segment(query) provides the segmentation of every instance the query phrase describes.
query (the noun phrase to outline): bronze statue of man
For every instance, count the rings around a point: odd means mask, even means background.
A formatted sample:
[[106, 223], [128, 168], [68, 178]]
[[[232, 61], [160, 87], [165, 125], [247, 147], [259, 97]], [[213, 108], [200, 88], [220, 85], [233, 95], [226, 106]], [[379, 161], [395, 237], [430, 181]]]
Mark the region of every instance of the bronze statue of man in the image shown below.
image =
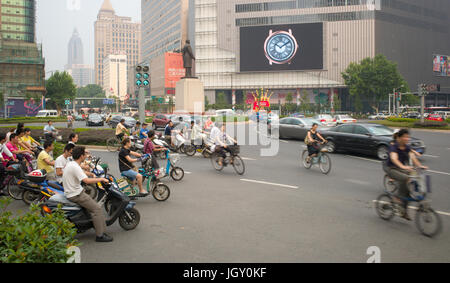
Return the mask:
[[195, 56], [194, 55], [190, 44], [190, 40], [186, 40], [186, 43], [182, 51], [183, 57], [183, 65], [186, 71], [185, 77], [187, 78], [191, 78], [193, 77], [192, 74], [193, 60], [195, 60]]

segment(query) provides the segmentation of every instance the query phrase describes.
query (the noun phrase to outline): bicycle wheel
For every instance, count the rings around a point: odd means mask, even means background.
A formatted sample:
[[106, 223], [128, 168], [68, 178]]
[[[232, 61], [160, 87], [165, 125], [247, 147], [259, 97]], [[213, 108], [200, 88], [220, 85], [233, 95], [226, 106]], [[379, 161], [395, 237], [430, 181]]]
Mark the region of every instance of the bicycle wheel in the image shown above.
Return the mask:
[[245, 165], [241, 157], [239, 156], [234, 156], [233, 159], [233, 166], [235, 170], [238, 175], [243, 175], [245, 172]]
[[303, 165], [306, 169], [310, 169], [312, 166], [312, 162], [311, 160], [308, 164], [307, 159], [309, 155], [309, 154], [308, 150], [305, 150], [305, 152], [304, 150], [301, 158], [302, 158]]
[[164, 184], [158, 184], [152, 193], [153, 197], [158, 201], [162, 202], [167, 200], [170, 196], [170, 191], [169, 187]]
[[397, 185], [395, 181], [391, 179], [388, 175], [385, 175], [384, 180], [384, 186], [387, 192], [394, 194], [397, 190]]
[[175, 167], [170, 171], [170, 175], [173, 180], [176, 181], [181, 181], [184, 177], [185, 174], [183, 169], [179, 167]]
[[196, 153], [196, 148], [192, 145], [186, 145], [184, 149], [186, 155], [189, 156], [194, 156]]
[[328, 154], [324, 153], [322, 153], [322, 155], [319, 160], [319, 167], [322, 173], [326, 175], [330, 172], [332, 167], [332, 163], [330, 158]]
[[423, 206], [421, 207], [420, 207], [416, 214], [416, 219], [415, 219], [418, 230], [424, 235], [431, 238], [435, 236], [441, 232], [442, 226], [442, 222], [440, 216], [431, 208], [427, 208], [426, 210]]
[[7, 184], [7, 190], [10, 197], [16, 200], [22, 200], [23, 189], [21, 189], [17, 182], [17, 180], [15, 177], [11, 176], [10, 179]]
[[107, 140], [107, 148], [109, 152], [117, 152], [119, 149], [121, 145], [120, 146], [120, 141], [116, 138], [111, 138]]
[[224, 167], [223, 162], [225, 161], [222, 161], [222, 167], [219, 163], [220, 154], [219, 156], [217, 153], [213, 153], [211, 157], [211, 162], [214, 169], [218, 171], [222, 171]]
[[395, 212], [392, 198], [391, 196], [387, 194], [383, 194], [377, 199], [376, 206], [376, 210], [379, 216], [384, 220], [388, 221], [392, 219], [395, 215]]

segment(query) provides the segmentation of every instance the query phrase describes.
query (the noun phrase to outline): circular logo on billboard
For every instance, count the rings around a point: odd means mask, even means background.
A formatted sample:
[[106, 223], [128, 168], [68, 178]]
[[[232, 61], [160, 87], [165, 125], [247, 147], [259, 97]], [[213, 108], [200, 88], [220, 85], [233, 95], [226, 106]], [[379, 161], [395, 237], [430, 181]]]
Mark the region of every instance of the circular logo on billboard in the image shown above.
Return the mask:
[[291, 28], [288, 32], [284, 31], [280, 31], [274, 32], [270, 29], [269, 35], [266, 40], [264, 46], [265, 54], [268, 60], [270, 65], [277, 64], [290, 64], [293, 59], [297, 53], [299, 47], [296, 38], [293, 36]]

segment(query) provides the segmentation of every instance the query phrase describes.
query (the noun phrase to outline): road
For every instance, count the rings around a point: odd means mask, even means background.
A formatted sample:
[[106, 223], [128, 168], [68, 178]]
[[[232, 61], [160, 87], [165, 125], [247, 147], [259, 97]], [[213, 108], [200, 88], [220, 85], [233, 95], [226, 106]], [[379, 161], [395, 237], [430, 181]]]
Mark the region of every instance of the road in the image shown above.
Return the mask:
[[[450, 168], [448, 162], [450, 158], [450, 135], [446, 133], [434, 133], [414, 131], [413, 136], [423, 139], [428, 147], [428, 152], [422, 161], [430, 167], [433, 184], [433, 207], [440, 212], [444, 227], [442, 232], [437, 238], [430, 239], [421, 235], [413, 223], [397, 218], [388, 223], [380, 219], [373, 208], [373, 202], [383, 191], [383, 173], [380, 162], [371, 157], [340, 154], [332, 154], [333, 169], [328, 176], [321, 174], [318, 168], [307, 170], [301, 166], [299, 156], [304, 146], [301, 141], [281, 141], [278, 155], [271, 157], [260, 157], [261, 146], [243, 146], [240, 152], [246, 164], [245, 176], [238, 176], [231, 167], [219, 173], [213, 170], [210, 161], [199, 156], [182, 158], [181, 165], [187, 173], [184, 180], [178, 183], [165, 179], [173, 193], [167, 202], [159, 203], [150, 198], [138, 201], [137, 208], [141, 214], [141, 223], [135, 231], [124, 232], [117, 223], [108, 228], [108, 233], [114, 237], [114, 242], [109, 244], [98, 244], [93, 241], [94, 231], [79, 235], [83, 262], [285, 262], [366, 262], [369, 257], [366, 253], [370, 246], [380, 247], [382, 262], [450, 262]], [[97, 155], [110, 165], [114, 175], [118, 176], [117, 155], [103, 151], [96, 151]], [[12, 205], [17, 209], [25, 209], [21, 202], [17, 202]]]

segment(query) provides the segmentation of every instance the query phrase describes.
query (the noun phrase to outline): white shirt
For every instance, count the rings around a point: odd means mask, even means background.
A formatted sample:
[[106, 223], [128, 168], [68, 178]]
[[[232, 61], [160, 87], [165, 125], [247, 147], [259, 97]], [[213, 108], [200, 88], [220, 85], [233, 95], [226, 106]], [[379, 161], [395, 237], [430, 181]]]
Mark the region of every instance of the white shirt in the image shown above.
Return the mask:
[[[58, 169], [62, 169], [62, 170], [64, 174], [64, 170], [67, 165], [71, 160], [70, 156], [67, 160], [64, 156], [65, 155], [62, 155], [58, 157], [55, 162], [55, 172], [57, 168]], [[58, 183], [62, 183], [63, 181], [62, 176], [56, 176], [56, 180]]]
[[5, 144], [0, 144], [0, 156], [2, 156], [2, 153], [7, 154], [5, 155], [11, 158], [13, 157], [13, 155], [7, 147], [6, 145], [6, 141]]
[[64, 170], [63, 181], [64, 193], [67, 198], [75, 197], [81, 194], [84, 188], [81, 186], [81, 181], [88, 178], [80, 166], [74, 161], [70, 161], [66, 166]]
[[210, 136], [210, 138], [216, 145], [220, 145], [219, 144], [217, 141], [218, 137], [220, 139], [221, 132], [219, 128], [214, 126], [211, 131]]

